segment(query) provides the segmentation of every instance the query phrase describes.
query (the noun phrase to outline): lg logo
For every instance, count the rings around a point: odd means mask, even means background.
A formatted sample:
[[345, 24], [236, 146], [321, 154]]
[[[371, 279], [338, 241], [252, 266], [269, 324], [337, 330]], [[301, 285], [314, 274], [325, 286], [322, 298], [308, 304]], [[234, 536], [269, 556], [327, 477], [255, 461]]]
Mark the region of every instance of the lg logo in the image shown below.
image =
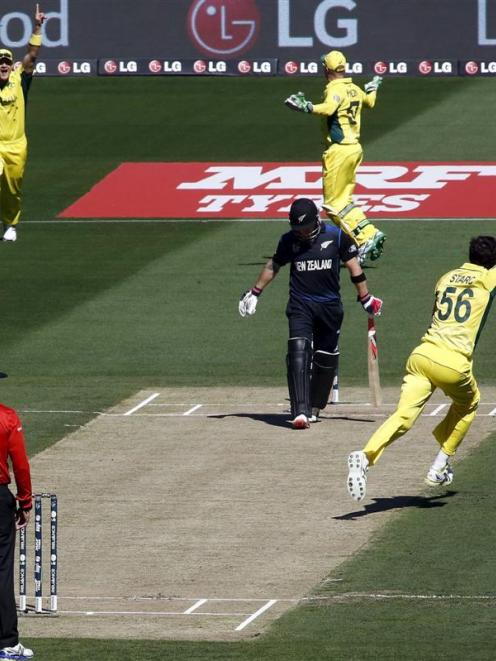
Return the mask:
[[190, 36], [200, 51], [210, 56], [220, 56], [227, 57], [241, 54], [250, 48], [256, 40], [260, 21], [260, 14], [255, 0], [195, 0], [190, 7], [187, 20]]

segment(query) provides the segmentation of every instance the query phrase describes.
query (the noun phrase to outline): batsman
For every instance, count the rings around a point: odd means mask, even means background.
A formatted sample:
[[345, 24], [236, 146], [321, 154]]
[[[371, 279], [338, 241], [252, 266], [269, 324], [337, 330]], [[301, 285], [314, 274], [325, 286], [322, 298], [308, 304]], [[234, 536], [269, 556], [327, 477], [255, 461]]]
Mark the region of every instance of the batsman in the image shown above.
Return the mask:
[[383, 302], [369, 293], [366, 278], [357, 258], [358, 251], [354, 242], [339, 228], [321, 221], [315, 202], [306, 198], [298, 198], [291, 206], [289, 214], [290, 230], [281, 237], [275, 252], [262, 269], [254, 286], [242, 294], [239, 304], [239, 313], [244, 317], [255, 313], [258, 300], [263, 290], [276, 276], [282, 266], [290, 263], [289, 299], [286, 310], [289, 326], [288, 350], [286, 359], [288, 386], [291, 405], [292, 427], [296, 429], [307, 429], [310, 422], [317, 422], [321, 410], [327, 405], [339, 358], [338, 343], [343, 316], [343, 308], [340, 293], [340, 264], [344, 263], [357, 290], [358, 300], [369, 315], [380, 315]]
[[21, 214], [21, 189], [27, 157], [27, 140], [25, 130], [25, 112], [28, 93], [32, 80], [37, 55], [42, 42], [41, 31], [45, 16], [36, 3], [33, 32], [29, 40], [27, 52], [20, 65], [14, 69], [14, 57], [12, 51], [0, 47], [0, 211], [3, 224], [3, 241], [17, 241], [17, 227]]
[[377, 91], [382, 80], [378, 75], [362, 89], [353, 83], [351, 78], [346, 76], [346, 57], [339, 51], [332, 51], [322, 57], [322, 62], [327, 83], [322, 103], [314, 104], [306, 100], [302, 91], [290, 96], [284, 103], [291, 109], [320, 116], [323, 135], [326, 147], [322, 157], [324, 209], [331, 221], [349, 235], [359, 247], [359, 258], [362, 263], [367, 258], [373, 261], [381, 256], [386, 236], [369, 221], [360, 207], [354, 203], [352, 196], [356, 183], [356, 172], [363, 159], [363, 151], [360, 143], [361, 115], [362, 107], [374, 108], [376, 101]]

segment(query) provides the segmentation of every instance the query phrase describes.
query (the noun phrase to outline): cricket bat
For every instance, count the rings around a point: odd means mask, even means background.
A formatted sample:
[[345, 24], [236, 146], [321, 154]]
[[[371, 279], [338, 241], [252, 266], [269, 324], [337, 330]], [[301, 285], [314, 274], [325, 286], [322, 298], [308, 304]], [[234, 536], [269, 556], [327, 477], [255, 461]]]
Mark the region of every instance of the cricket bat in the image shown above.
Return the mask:
[[373, 317], [368, 317], [368, 376], [371, 402], [373, 406], [377, 407], [382, 404], [382, 392], [380, 382], [380, 378], [378, 356], [378, 350], [376, 336], [376, 331], [375, 322]]

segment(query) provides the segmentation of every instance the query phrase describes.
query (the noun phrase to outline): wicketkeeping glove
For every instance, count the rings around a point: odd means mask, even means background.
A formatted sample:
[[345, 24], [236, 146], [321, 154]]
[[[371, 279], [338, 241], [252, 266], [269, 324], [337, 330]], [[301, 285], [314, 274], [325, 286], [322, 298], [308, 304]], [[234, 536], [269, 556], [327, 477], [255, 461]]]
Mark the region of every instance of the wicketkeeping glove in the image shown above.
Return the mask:
[[255, 287], [247, 291], [242, 294], [239, 303], [239, 312], [242, 317], [255, 314], [258, 301], [258, 298], [263, 291]]
[[368, 293], [364, 296], [357, 299], [361, 304], [364, 310], [371, 316], [380, 316], [382, 310], [383, 302], [382, 300]]
[[311, 113], [313, 109], [313, 104], [305, 99], [304, 92], [299, 92], [292, 95], [286, 99], [284, 103], [288, 107], [293, 110], [302, 112]]
[[382, 77], [378, 76], [374, 76], [374, 78], [369, 82], [364, 85], [364, 89], [366, 93], [368, 93], [376, 91], [382, 83]]

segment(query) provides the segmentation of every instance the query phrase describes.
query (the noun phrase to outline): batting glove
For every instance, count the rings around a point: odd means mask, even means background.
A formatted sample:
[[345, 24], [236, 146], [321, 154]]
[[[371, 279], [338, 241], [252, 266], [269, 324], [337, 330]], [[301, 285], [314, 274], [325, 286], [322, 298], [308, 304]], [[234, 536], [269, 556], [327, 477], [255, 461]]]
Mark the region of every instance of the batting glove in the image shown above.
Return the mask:
[[364, 310], [371, 316], [380, 316], [382, 311], [383, 301], [369, 293], [362, 297], [358, 297], [358, 300], [361, 304]]
[[309, 113], [313, 112], [313, 104], [305, 99], [304, 92], [299, 92], [292, 95], [285, 100], [285, 105], [291, 109], [297, 111]]
[[364, 89], [366, 93], [370, 93], [376, 91], [382, 83], [382, 77], [378, 76], [374, 76], [374, 78], [369, 82], [364, 85]]
[[242, 317], [255, 314], [258, 301], [258, 298], [262, 292], [262, 290], [255, 287], [247, 291], [242, 294], [239, 303], [239, 312]]

